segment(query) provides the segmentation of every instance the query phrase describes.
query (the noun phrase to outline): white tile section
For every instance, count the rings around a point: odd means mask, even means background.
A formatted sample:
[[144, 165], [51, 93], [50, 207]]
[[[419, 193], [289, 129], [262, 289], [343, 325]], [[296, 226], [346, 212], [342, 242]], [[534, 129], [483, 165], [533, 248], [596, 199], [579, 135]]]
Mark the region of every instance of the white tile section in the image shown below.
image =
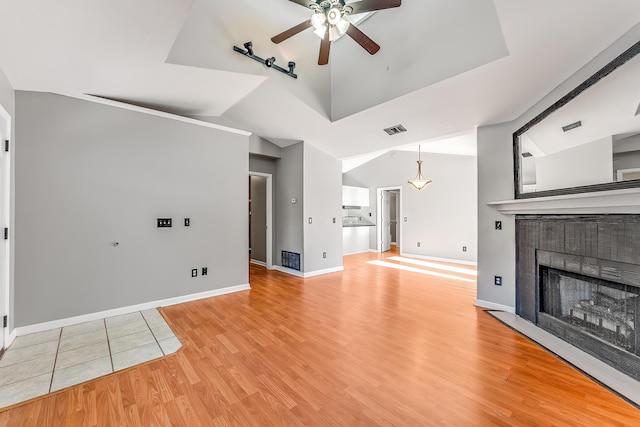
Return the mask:
[[494, 311], [489, 313], [503, 322], [563, 359], [636, 404], [640, 406], [640, 382], [620, 372], [614, 368], [559, 338], [512, 313]]
[[167, 355], [175, 353], [182, 345], [180, 341], [175, 336], [170, 338], [159, 340], [158, 342], [164, 354]]
[[0, 394], [0, 407], [4, 407], [44, 395], [48, 393], [52, 374], [48, 373], [43, 375], [42, 375], [9, 385], [1, 388], [2, 392]]
[[93, 379], [113, 372], [111, 363], [111, 359], [109, 356], [61, 369], [55, 369], [53, 376], [53, 380], [51, 386], [51, 391], [55, 391]]
[[6, 352], [0, 362], [0, 408], [11, 405], [111, 373], [115, 370], [123, 369], [176, 352], [182, 345], [156, 308], [144, 311], [90, 321], [18, 337], [13, 345]]
[[112, 355], [114, 371], [120, 370], [142, 363], [164, 356], [160, 348], [156, 342], [154, 342], [138, 348], [132, 349], [121, 353], [117, 353]]
[[109, 346], [106, 340], [105, 341], [71, 350], [58, 353], [55, 368], [57, 370], [88, 362], [97, 359], [110, 356]]
[[23, 336], [17, 337], [11, 345], [11, 349], [16, 349], [28, 346], [45, 343], [51, 341], [57, 341], [60, 337], [60, 328], [41, 332]]

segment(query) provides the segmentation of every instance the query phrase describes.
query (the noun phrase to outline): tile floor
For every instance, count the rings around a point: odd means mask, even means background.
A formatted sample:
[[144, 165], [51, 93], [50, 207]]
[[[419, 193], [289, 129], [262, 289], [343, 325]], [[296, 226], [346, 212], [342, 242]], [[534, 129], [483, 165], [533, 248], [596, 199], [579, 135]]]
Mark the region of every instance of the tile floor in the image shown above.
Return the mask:
[[4, 407], [71, 386], [166, 355], [176, 352], [182, 345], [157, 309], [147, 310], [17, 337], [0, 360], [0, 408]]

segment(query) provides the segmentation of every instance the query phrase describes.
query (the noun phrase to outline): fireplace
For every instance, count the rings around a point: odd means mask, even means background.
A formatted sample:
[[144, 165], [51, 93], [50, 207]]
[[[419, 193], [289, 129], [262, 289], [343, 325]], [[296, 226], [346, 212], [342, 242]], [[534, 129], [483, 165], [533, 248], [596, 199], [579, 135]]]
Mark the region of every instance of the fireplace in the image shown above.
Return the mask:
[[519, 315], [635, 379], [640, 381], [640, 215], [569, 216], [517, 216], [517, 267], [516, 310]]

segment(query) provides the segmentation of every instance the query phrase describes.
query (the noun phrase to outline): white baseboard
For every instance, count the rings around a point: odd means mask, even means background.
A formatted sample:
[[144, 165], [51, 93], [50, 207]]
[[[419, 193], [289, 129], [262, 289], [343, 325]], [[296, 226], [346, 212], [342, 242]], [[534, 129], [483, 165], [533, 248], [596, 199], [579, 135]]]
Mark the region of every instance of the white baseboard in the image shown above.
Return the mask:
[[8, 348], [13, 342], [17, 336], [16, 329], [13, 329], [9, 334], [5, 343], [5, 348]]
[[30, 334], [86, 322], [135, 312], [160, 307], [173, 305], [182, 303], [251, 289], [249, 284], [243, 284], [199, 293], [181, 296], [113, 309], [47, 322], [15, 328], [11, 333], [18, 336]]
[[258, 260], [252, 259], [251, 258], [250, 263], [253, 264], [264, 267], [266, 268], [267, 266], [266, 262], [265, 262]]
[[380, 252], [376, 249], [369, 249], [368, 252], [374, 253], [378, 253]]
[[274, 266], [274, 269], [283, 273], [292, 275], [301, 278], [307, 278], [335, 272], [343, 271], [344, 267], [343, 266], [326, 269], [322, 270], [318, 270], [306, 273], [301, 272], [297, 270], [292, 269], [280, 266]]
[[515, 313], [515, 308], [513, 307], [508, 306], [494, 303], [487, 301], [477, 299], [474, 305], [478, 307], [485, 308], [493, 310], [497, 310], [506, 312], [511, 313]]
[[343, 257], [344, 256], [359, 254], [364, 253], [368, 253], [371, 251], [369, 250], [364, 250], [366, 251], [353, 252], [347, 253], [343, 253]]
[[313, 272], [304, 273], [304, 278], [306, 278], [327, 274], [337, 272], [344, 271], [344, 266], [339, 266], [341, 267], [336, 267], [327, 269], [312, 271]]
[[454, 259], [443, 258], [421, 255], [413, 254], [401, 252], [401, 256], [404, 256], [414, 258], [431, 260], [436, 261], [446, 262], [460, 264], [468, 265], [477, 266], [477, 261], [470, 261]]

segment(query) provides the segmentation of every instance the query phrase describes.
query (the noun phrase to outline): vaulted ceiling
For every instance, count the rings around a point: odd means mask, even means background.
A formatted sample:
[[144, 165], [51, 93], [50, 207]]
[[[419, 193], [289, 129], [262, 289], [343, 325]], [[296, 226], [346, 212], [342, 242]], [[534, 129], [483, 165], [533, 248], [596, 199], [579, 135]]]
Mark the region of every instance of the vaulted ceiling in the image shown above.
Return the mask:
[[[15, 89], [74, 94], [94, 94], [247, 129], [281, 146], [304, 140], [336, 157], [344, 158], [396, 147], [466, 134], [478, 126], [514, 119], [640, 21], [640, 1], [631, 0], [404, 0], [399, 8], [378, 11], [357, 26], [382, 47], [373, 57], [347, 36], [332, 44], [329, 65], [317, 66], [320, 39], [309, 29], [277, 45], [269, 38], [309, 18], [312, 12], [289, 0], [92, 0], [59, 0], [55, 2], [0, 0], [0, 65]], [[296, 80], [232, 51], [234, 47], [251, 40], [256, 54], [264, 58], [274, 56], [277, 64], [287, 69], [287, 61], [296, 61]], [[389, 137], [382, 128], [402, 124], [408, 132]]]

